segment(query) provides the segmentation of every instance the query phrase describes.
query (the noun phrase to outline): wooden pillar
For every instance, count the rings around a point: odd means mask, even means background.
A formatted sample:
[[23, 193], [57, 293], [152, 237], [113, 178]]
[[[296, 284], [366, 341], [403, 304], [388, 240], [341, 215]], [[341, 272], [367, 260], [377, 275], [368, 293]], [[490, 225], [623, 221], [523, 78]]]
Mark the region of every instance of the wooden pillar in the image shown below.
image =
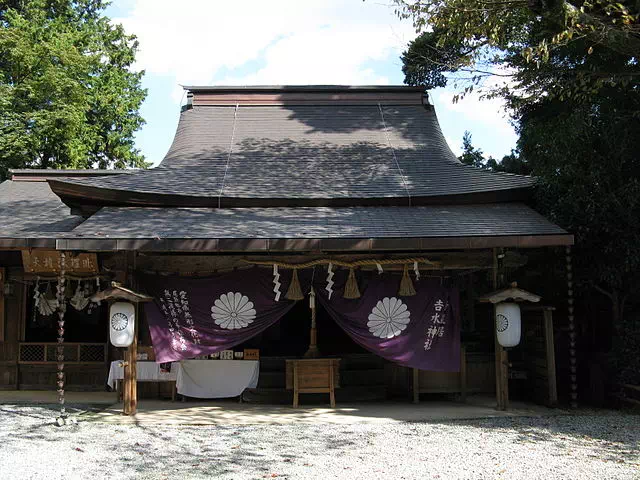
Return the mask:
[[310, 300], [311, 318], [310, 341], [309, 347], [307, 351], [304, 355], [305, 358], [314, 358], [319, 356], [319, 351], [317, 345], [317, 337], [316, 314], [316, 310], [315, 291], [311, 287], [309, 302]]
[[419, 401], [420, 388], [419, 381], [419, 369], [415, 368], [412, 368], [412, 375], [413, 397], [413, 403], [418, 405]]
[[[494, 324], [495, 364], [496, 384], [496, 390], [497, 410], [507, 410], [509, 405], [508, 384], [508, 355], [504, 348], [499, 343], [497, 339], [497, 333], [495, 327], [496, 308], [494, 304], [493, 311], [493, 317], [492, 321]], [[498, 258], [497, 249], [493, 248], [493, 264], [492, 275], [493, 289], [496, 290], [499, 288], [498, 281]]]
[[329, 360], [329, 384], [330, 404], [331, 408], [335, 408], [336, 405], [335, 400], [335, 379], [334, 374], [335, 364], [334, 360]]
[[547, 401], [549, 406], [555, 406], [557, 403], [557, 387], [556, 374], [555, 351], [553, 325], [553, 309], [548, 307], [543, 309], [544, 321], [545, 348], [547, 369], [548, 391]]
[[[137, 347], [138, 335], [139, 313], [139, 306], [135, 303], [135, 330], [133, 342], [125, 351], [123, 398], [123, 413], [126, 415], [135, 415], [137, 412]], [[127, 281], [126, 284], [132, 288], [136, 287], [133, 276], [128, 271], [130, 264], [135, 272], [136, 260], [135, 252], [131, 252], [132, 261], [129, 263], [129, 253], [125, 264], [125, 273]]]
[[460, 380], [461, 400], [466, 402], [467, 396], [467, 377], [466, 354], [466, 348], [462, 345], [461, 348]]
[[0, 267], [0, 342], [5, 342], [5, 298], [4, 294], [5, 284], [5, 272], [6, 272], [4, 267]]

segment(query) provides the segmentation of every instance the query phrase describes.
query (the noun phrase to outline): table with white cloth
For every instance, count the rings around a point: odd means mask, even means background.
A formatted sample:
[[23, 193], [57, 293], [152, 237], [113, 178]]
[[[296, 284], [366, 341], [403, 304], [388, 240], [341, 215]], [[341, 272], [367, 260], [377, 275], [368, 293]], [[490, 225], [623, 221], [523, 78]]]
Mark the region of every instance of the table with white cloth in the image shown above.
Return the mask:
[[[184, 360], [184, 361], [172, 363], [170, 372], [162, 372], [160, 364], [150, 361], [137, 361], [137, 382], [176, 382], [177, 393], [184, 396], [196, 398], [228, 398], [240, 396], [246, 388], [255, 388], [258, 382], [259, 374], [259, 361], [255, 360]], [[124, 380], [124, 369], [120, 360], [111, 362], [107, 383], [112, 389], [116, 387], [118, 381]]]
[[[178, 363], [172, 363], [170, 371], [166, 372], [161, 369], [161, 365], [152, 361], [137, 361], [137, 382], [176, 382], [180, 368]], [[112, 389], [116, 389], [120, 392], [122, 390], [117, 388], [117, 382], [124, 380], [124, 369], [122, 360], [117, 360], [111, 362], [107, 383]]]
[[184, 396], [196, 398], [227, 398], [240, 396], [246, 388], [254, 388], [258, 385], [259, 371], [259, 361], [255, 360], [182, 360], [177, 375], [177, 392]]

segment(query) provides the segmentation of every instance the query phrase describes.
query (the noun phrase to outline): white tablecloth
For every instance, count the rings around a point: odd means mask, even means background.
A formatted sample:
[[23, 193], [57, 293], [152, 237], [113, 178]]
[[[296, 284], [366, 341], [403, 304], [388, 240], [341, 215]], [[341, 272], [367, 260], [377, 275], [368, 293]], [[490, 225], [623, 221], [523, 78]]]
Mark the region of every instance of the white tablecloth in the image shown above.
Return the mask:
[[185, 360], [180, 362], [177, 378], [177, 390], [179, 394], [196, 398], [226, 398], [239, 396], [247, 388], [255, 388], [258, 382], [259, 374], [259, 361], [249, 360]]
[[[137, 361], [137, 378], [138, 382], [153, 382], [176, 381], [178, 376], [178, 371], [180, 370], [178, 362], [173, 364], [170, 372], [160, 372], [160, 364], [150, 361]], [[107, 383], [113, 390], [117, 380], [123, 380], [124, 376], [124, 368], [119, 365], [123, 362], [119, 360], [111, 362], [108, 380]]]

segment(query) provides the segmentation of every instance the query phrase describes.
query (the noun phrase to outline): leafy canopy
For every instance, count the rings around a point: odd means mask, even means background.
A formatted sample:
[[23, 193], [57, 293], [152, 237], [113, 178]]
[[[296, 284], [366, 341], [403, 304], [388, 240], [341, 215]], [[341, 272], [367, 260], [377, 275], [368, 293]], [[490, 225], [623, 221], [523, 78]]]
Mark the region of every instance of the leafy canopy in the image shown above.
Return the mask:
[[639, 2], [518, 1], [460, 0], [424, 0], [419, 2], [398, 1], [402, 15], [409, 15], [423, 32], [409, 47], [403, 58], [406, 81], [412, 84], [433, 85], [433, 77], [441, 83], [468, 81], [466, 87], [458, 93], [463, 95], [473, 88], [485, 88], [485, 94], [503, 97], [519, 134], [517, 150], [499, 162], [482, 158], [482, 153], [467, 142], [462, 160], [481, 167], [533, 173], [539, 179], [535, 207], [575, 235], [576, 282], [584, 293], [591, 287], [611, 298], [614, 324], [624, 315], [625, 298], [634, 299], [640, 291], [640, 155], [637, 145], [640, 134], [640, 33], [638, 23]]
[[6, 178], [8, 168], [105, 168], [146, 167], [143, 157], [135, 148], [133, 134], [145, 123], [138, 112], [147, 92], [141, 86], [142, 72], [132, 71], [138, 45], [134, 36], [126, 34], [121, 25], [114, 25], [102, 14], [108, 3], [102, 0], [0, 0], [0, 178]]
[[[456, 78], [467, 84], [461, 94], [466, 94], [488, 77], [506, 77], [510, 89], [514, 87], [508, 67], [516, 56], [536, 67], [540, 67], [549, 62], [554, 51], [579, 45], [581, 49], [580, 69], [562, 68], [551, 74], [554, 88], [547, 95], [592, 95], [605, 86], [620, 83], [637, 83], [640, 72], [638, 57], [640, 53], [640, 1], [588, 0], [394, 0], [397, 14], [404, 18], [410, 18], [421, 36], [413, 42], [403, 58], [407, 83], [424, 85], [430, 88], [446, 85], [447, 79]], [[606, 64], [591, 61], [590, 55], [598, 51], [605, 51], [623, 61]], [[494, 83], [484, 90], [490, 94], [500, 94]], [[458, 77], [444, 76], [444, 72], [458, 72]]]

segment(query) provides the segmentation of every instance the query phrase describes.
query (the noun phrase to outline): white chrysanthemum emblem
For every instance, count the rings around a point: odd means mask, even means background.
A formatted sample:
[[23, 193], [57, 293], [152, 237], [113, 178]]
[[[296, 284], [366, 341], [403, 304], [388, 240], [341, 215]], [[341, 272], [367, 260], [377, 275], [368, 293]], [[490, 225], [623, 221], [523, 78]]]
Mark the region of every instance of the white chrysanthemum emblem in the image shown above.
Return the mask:
[[214, 320], [215, 324], [225, 329], [239, 329], [247, 326], [254, 321], [256, 317], [256, 313], [253, 302], [249, 301], [248, 297], [238, 292], [229, 292], [226, 294], [222, 294], [219, 299], [215, 300], [214, 304], [211, 308], [212, 313], [211, 316]]
[[392, 338], [400, 334], [407, 326], [410, 320], [410, 314], [406, 305], [401, 300], [394, 297], [390, 298], [386, 297], [382, 300], [378, 301], [368, 318], [368, 323], [369, 331], [375, 336], [381, 338]]

